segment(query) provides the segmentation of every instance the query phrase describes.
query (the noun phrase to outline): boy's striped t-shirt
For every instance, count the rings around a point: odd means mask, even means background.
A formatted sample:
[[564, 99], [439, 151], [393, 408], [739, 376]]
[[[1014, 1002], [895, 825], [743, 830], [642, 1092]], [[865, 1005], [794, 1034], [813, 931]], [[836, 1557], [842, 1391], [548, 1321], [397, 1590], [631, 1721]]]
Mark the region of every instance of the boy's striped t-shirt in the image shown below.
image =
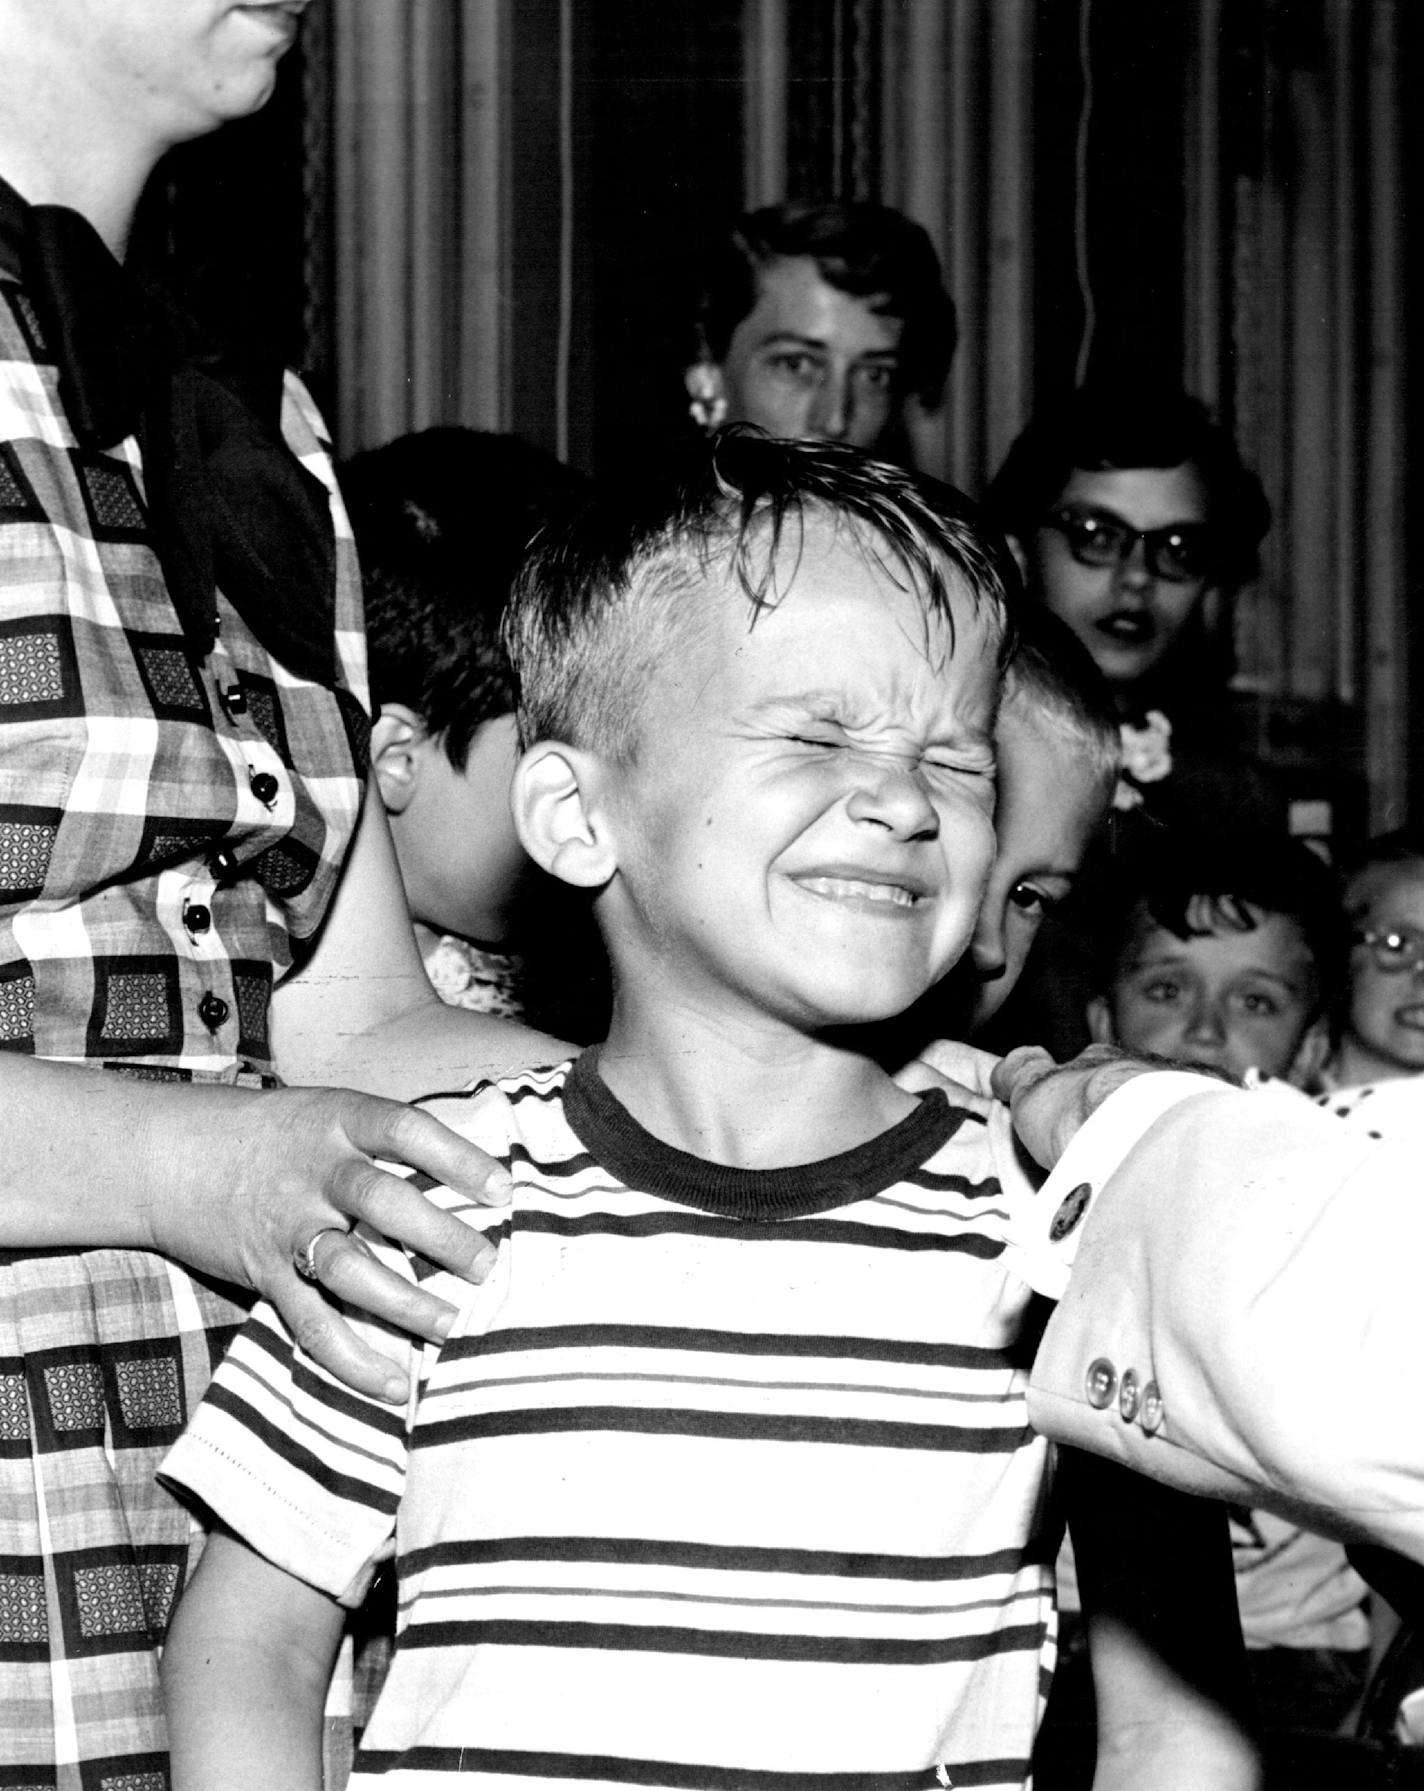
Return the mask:
[[936, 1095], [871, 1144], [817, 1164], [757, 1172], [706, 1164], [653, 1140], [609, 1093], [589, 1052], [575, 1066], [523, 1073], [468, 1096], [458, 1128], [510, 1165], [518, 1182], [512, 1208], [477, 1208], [444, 1188], [432, 1195], [499, 1242], [498, 1266], [479, 1290], [374, 1246], [462, 1308], [447, 1342], [411, 1350], [416, 1391], [404, 1412], [343, 1390], [298, 1351], [270, 1308], [258, 1308], [166, 1470], [278, 1566], [351, 1602], [393, 1552], [401, 1613], [394, 1662], [356, 1761], [357, 1783], [416, 1789], [458, 1772], [486, 1787], [668, 1786], [750, 1791], [764, 1787], [1021, 1787], [1054, 1653], [1046, 1444], [1028, 1430], [1024, 1401], [1032, 1298], [1003, 1265], [1004, 1179], [983, 1120]]

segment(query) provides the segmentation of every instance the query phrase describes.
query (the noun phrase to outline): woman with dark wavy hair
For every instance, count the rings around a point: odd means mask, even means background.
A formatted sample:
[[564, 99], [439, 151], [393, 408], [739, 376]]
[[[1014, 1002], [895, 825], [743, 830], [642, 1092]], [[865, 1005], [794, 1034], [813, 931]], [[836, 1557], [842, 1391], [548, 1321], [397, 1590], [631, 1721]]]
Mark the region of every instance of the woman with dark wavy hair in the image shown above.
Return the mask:
[[1177, 771], [1172, 793], [1185, 794], [1181, 771], [1196, 774], [1194, 763], [1236, 763], [1240, 778], [1212, 779], [1214, 801], [1255, 804], [1263, 797], [1256, 775], [1243, 765], [1233, 743], [1228, 686], [1233, 669], [1232, 606], [1236, 592], [1253, 579], [1271, 514], [1257, 478], [1243, 464], [1231, 437], [1198, 401], [1181, 392], [1116, 385], [1081, 388], [1064, 403], [1041, 409], [1015, 442], [985, 497], [986, 508], [1016, 550], [1029, 592], [1073, 629], [1113, 690], [1122, 722], [1126, 775], [1119, 802], [1128, 807], [1169, 793], [1150, 789]]
[[870, 202], [790, 202], [749, 212], [713, 244], [705, 262], [694, 352], [684, 375], [693, 419], [704, 428], [749, 421], [782, 438], [842, 441], [890, 459], [903, 459], [902, 411], [910, 398], [932, 410], [938, 406], [957, 338], [956, 310], [943, 285], [938, 258], [926, 230], [893, 208]]
[[[1258, 548], [1271, 519], [1259, 481], [1242, 463], [1232, 438], [1199, 402], [1181, 391], [1115, 383], [1086, 387], [1036, 413], [1012, 447], [985, 497], [985, 510], [1007, 536], [1024, 576], [1028, 596], [1063, 621], [1084, 645], [1106, 681], [1120, 724], [1123, 768], [1115, 794], [1112, 851], [1119, 857], [1156, 846], [1173, 828], [1247, 837], [1286, 826], [1285, 799], [1247, 749], [1231, 694], [1233, 599], [1258, 571]], [[1111, 855], [1101, 848], [1091, 855], [1073, 897], [1043, 928], [1021, 985], [991, 1029], [994, 1044], [1042, 1043], [1062, 1057], [1089, 1043], [1085, 1015], [1100, 938]]]

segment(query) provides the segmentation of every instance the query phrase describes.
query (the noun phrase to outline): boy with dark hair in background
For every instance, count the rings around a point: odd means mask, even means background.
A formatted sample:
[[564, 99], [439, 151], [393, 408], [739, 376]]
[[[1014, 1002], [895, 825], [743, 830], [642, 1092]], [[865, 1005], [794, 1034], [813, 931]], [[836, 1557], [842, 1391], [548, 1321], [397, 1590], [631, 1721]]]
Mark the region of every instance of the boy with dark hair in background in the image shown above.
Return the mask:
[[1339, 1006], [1344, 923], [1333, 874], [1311, 850], [1285, 836], [1244, 837], [1229, 832], [1213, 837], [1175, 835], [1138, 856], [1115, 893], [1099, 992], [1088, 1005], [1093, 1040], [1242, 1078], [1251, 1070], [1313, 1091], [1330, 1049]]
[[[1229, 833], [1213, 838], [1176, 836], [1147, 857], [1118, 891], [1116, 945], [1105, 962], [1103, 987], [1088, 1010], [1094, 1040], [1232, 1076], [1283, 1079], [1309, 1092], [1317, 1089], [1339, 1015], [1346, 932], [1334, 875], [1311, 850], [1285, 837], [1240, 838]], [[1269, 1512], [1231, 1510], [1237, 1591], [1253, 1684], [1264, 1726], [1274, 1731], [1335, 1731], [1356, 1704], [1364, 1685], [1370, 1637], [1365, 1585], [1339, 1545]]]
[[518, 750], [512, 678], [499, 631], [513, 581], [538, 529], [587, 497], [590, 482], [550, 454], [514, 436], [443, 426], [411, 434], [350, 458], [339, 472], [361, 560], [373, 709], [371, 756], [426, 971], [441, 998], [453, 1005], [526, 1019], [560, 1037], [586, 1039], [600, 1030], [606, 1004], [601, 950], [586, 917], [534, 867], [515, 834], [508, 795]]

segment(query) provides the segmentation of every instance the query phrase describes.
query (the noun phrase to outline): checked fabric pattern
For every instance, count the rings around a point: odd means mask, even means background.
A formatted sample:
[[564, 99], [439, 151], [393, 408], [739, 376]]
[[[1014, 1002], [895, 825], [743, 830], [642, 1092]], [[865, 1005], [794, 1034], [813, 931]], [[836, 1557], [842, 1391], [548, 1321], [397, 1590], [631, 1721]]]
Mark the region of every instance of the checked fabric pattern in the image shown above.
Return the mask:
[[[289, 379], [282, 426], [293, 452], [332, 490], [338, 559], [336, 690], [300, 682], [267, 655], [219, 593], [219, 641], [205, 660], [190, 650], [149, 543], [140, 455], [132, 439], [106, 454], [79, 451], [59, 403], [57, 378], [22, 288], [0, 277], [0, 1049], [159, 1078], [262, 1082], [272, 1076], [267, 1014], [273, 979], [324, 915], [359, 808], [366, 742], [364, 649], [354, 552], [310, 399]], [[168, 1780], [154, 1653], [186, 1569], [190, 1518], [153, 1480], [242, 1314], [227, 1290], [203, 1285], [157, 1256], [106, 1250], [0, 1253], [0, 1791], [162, 1791]]]

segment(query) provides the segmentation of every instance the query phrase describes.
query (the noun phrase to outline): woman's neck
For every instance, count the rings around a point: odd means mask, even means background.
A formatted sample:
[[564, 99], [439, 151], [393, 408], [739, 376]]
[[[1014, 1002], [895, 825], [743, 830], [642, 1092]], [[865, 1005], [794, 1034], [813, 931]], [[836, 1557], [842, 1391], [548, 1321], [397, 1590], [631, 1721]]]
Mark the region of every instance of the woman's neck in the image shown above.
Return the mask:
[[101, 118], [99, 108], [85, 103], [85, 94], [70, 91], [50, 58], [27, 55], [24, 43], [6, 46], [0, 62], [0, 174], [29, 204], [65, 206], [80, 213], [90, 222], [117, 259], [123, 260], [140, 195], [165, 146], [151, 140], [139, 129]]

